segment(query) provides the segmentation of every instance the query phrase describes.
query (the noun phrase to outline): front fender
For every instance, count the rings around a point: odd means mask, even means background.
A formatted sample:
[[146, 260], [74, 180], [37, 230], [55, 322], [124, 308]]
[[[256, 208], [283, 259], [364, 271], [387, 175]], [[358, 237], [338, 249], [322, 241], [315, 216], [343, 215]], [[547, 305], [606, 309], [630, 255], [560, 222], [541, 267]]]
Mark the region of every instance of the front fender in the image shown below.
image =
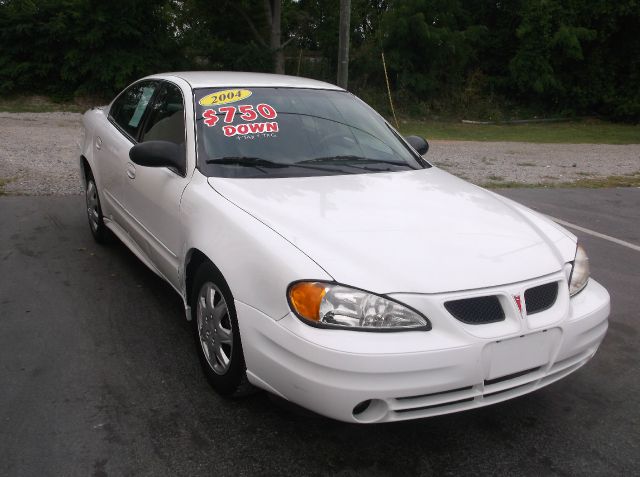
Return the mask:
[[184, 296], [187, 297], [185, 270], [189, 256], [194, 249], [201, 251], [216, 265], [225, 278], [236, 300], [248, 305], [277, 320], [283, 318], [289, 311], [286, 295], [287, 285], [296, 280], [304, 279], [333, 280], [330, 275], [301, 251], [276, 232], [216, 192], [207, 182], [206, 177], [196, 171], [182, 198], [181, 208], [188, 234], [184, 251], [183, 268], [181, 272]]

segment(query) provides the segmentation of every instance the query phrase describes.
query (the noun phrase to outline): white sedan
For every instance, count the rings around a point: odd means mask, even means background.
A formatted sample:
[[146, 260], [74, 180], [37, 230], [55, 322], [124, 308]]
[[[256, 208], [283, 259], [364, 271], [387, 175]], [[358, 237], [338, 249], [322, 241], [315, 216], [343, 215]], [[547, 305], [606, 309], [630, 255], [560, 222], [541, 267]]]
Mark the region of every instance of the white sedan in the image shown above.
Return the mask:
[[187, 320], [192, 320], [197, 350], [208, 380], [221, 395], [241, 395], [256, 386], [321, 414], [346, 422], [367, 423], [405, 420], [465, 410], [506, 400], [536, 390], [577, 370], [595, 354], [608, 329], [609, 293], [589, 275], [588, 257], [572, 233], [523, 206], [452, 176], [423, 159], [429, 144], [420, 137], [403, 138], [382, 117], [356, 97], [336, 86], [303, 78], [262, 74], [215, 72], [190, 72], [155, 75], [136, 81], [117, 96], [109, 106], [88, 111], [83, 117], [84, 133], [80, 160], [91, 232], [100, 243], [113, 233], [182, 297]]

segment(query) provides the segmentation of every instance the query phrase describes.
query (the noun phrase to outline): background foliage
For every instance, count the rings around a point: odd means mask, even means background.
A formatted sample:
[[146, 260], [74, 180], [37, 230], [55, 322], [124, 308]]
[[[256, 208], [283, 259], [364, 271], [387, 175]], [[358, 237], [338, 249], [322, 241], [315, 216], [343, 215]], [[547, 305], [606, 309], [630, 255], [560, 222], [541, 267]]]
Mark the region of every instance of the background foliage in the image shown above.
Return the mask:
[[[640, 121], [640, 3], [636, 0], [471, 0], [352, 0], [350, 89], [384, 111], [386, 107], [384, 79], [380, 55], [384, 50], [395, 100], [405, 114], [427, 116], [444, 114], [484, 118], [540, 114], [600, 114], [617, 120]], [[243, 0], [0, 0], [0, 94], [42, 94], [66, 99], [79, 95], [107, 98], [133, 80], [147, 73], [180, 69], [272, 71], [273, 63], [268, 16], [262, 2]], [[282, 0], [282, 36], [286, 74], [298, 74], [334, 82], [336, 75], [339, 0]]]

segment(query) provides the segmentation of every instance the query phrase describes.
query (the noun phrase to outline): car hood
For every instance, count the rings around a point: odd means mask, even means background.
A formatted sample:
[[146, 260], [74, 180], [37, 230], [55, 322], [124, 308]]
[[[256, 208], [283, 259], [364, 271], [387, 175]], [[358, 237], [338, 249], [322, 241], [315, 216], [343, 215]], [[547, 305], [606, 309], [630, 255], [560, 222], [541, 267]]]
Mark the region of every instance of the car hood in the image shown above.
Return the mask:
[[472, 289], [507, 284], [542, 276], [559, 271], [575, 252], [575, 237], [550, 221], [524, 207], [432, 167], [416, 171], [295, 178], [235, 179], [209, 178], [209, 184], [219, 193], [281, 235], [317, 263], [338, 282], [380, 293], [437, 293]]

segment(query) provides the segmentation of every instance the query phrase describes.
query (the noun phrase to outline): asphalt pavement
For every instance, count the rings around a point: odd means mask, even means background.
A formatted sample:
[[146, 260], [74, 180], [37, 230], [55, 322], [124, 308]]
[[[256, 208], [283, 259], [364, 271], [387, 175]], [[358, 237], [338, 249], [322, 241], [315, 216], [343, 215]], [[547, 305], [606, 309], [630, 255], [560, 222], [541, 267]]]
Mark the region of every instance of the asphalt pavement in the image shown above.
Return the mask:
[[[636, 475], [640, 466], [639, 355], [640, 251], [581, 232], [576, 232], [590, 254], [592, 275], [608, 289], [613, 299], [609, 333], [593, 361], [571, 376], [534, 393], [507, 402], [472, 411], [409, 422], [368, 426], [339, 423], [287, 406], [262, 393], [240, 400], [224, 400], [210, 389], [201, 372], [196, 357], [190, 324], [184, 320], [179, 297], [118, 242], [105, 247], [96, 245], [91, 238], [80, 197], [0, 197], [0, 476], [82, 475], [367, 475]], [[499, 191], [540, 211], [576, 225], [640, 246], [640, 189], [575, 190], [522, 190]]]

